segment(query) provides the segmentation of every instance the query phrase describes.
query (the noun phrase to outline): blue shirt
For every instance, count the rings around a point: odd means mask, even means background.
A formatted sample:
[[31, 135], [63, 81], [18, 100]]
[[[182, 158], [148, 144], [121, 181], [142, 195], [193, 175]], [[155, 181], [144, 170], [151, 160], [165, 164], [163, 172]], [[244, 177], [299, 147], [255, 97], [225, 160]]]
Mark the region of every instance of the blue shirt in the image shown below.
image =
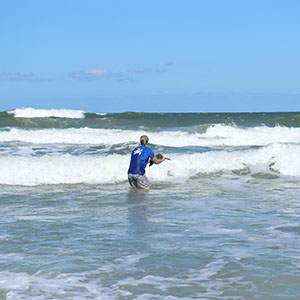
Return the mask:
[[145, 171], [149, 158], [154, 158], [154, 152], [149, 148], [145, 146], [141, 145], [133, 149], [131, 156], [131, 160], [128, 172], [128, 174], [135, 174], [144, 175]]

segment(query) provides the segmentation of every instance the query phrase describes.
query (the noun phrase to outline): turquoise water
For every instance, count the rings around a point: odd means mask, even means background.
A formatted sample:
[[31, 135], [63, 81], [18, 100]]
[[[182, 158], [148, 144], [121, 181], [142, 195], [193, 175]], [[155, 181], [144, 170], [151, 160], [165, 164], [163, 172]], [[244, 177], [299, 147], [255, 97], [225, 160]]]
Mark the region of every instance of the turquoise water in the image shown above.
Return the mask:
[[[141, 120], [134, 114], [135, 121], [128, 115], [113, 115], [114, 119], [123, 118], [125, 125], [98, 126], [90, 127], [85, 124], [86, 115], [74, 119], [57, 117], [25, 118], [2, 113], [13, 126], [4, 122], [0, 132], [0, 214], [0, 299], [299, 299], [300, 262], [299, 183], [299, 130], [296, 125], [278, 124], [263, 124], [264, 114], [232, 115], [236, 122], [226, 123], [227, 115], [199, 116], [195, 115], [191, 125], [191, 115], [145, 115], [149, 120], [146, 130], [139, 128]], [[151, 148], [172, 158], [158, 166], [148, 167], [147, 174], [152, 184], [150, 192], [131, 190], [126, 180], [130, 151], [143, 130], [150, 136]], [[52, 127], [24, 126], [29, 123], [49, 122]], [[295, 118], [296, 113], [275, 115], [289, 123], [288, 118]], [[247, 124], [237, 123], [247, 119]], [[80, 121], [84, 126], [75, 127]], [[61, 124], [55, 128], [54, 122]]]

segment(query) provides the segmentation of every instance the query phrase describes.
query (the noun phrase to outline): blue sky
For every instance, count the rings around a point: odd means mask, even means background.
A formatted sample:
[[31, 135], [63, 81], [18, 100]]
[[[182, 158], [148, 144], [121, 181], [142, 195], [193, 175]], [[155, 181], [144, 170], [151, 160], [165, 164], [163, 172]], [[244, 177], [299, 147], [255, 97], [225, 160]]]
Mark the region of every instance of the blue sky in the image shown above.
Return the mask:
[[0, 110], [24, 107], [81, 109], [92, 112], [120, 112], [125, 111], [172, 112], [300, 111], [300, 2], [295, 0], [205, 0], [158, 0], [147, 1], [143, 0], [109, 0], [10, 0], [0, 2]]

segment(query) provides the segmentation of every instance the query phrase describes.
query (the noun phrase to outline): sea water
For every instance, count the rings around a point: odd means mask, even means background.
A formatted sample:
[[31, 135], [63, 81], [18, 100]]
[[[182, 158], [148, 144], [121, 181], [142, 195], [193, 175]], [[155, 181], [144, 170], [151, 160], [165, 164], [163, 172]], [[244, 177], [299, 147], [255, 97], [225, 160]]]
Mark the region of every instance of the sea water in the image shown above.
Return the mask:
[[[300, 192], [300, 113], [206, 114], [89, 113], [71, 110], [42, 110], [27, 108], [0, 113], [0, 299], [235, 299], [300, 299]], [[172, 160], [146, 168], [146, 173], [151, 183], [151, 191], [133, 191], [126, 182], [131, 150], [137, 145], [141, 134], [148, 134], [150, 141], [149, 146], [157, 153], [161, 153]]]

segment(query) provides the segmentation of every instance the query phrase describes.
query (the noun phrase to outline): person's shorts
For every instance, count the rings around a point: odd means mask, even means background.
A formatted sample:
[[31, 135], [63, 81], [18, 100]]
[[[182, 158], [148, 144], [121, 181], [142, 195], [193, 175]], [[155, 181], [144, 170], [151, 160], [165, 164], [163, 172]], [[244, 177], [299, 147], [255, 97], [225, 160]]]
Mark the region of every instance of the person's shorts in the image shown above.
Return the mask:
[[146, 176], [145, 175], [133, 174], [128, 174], [128, 180], [130, 185], [134, 188], [145, 188], [143, 189], [150, 187], [150, 184]]

